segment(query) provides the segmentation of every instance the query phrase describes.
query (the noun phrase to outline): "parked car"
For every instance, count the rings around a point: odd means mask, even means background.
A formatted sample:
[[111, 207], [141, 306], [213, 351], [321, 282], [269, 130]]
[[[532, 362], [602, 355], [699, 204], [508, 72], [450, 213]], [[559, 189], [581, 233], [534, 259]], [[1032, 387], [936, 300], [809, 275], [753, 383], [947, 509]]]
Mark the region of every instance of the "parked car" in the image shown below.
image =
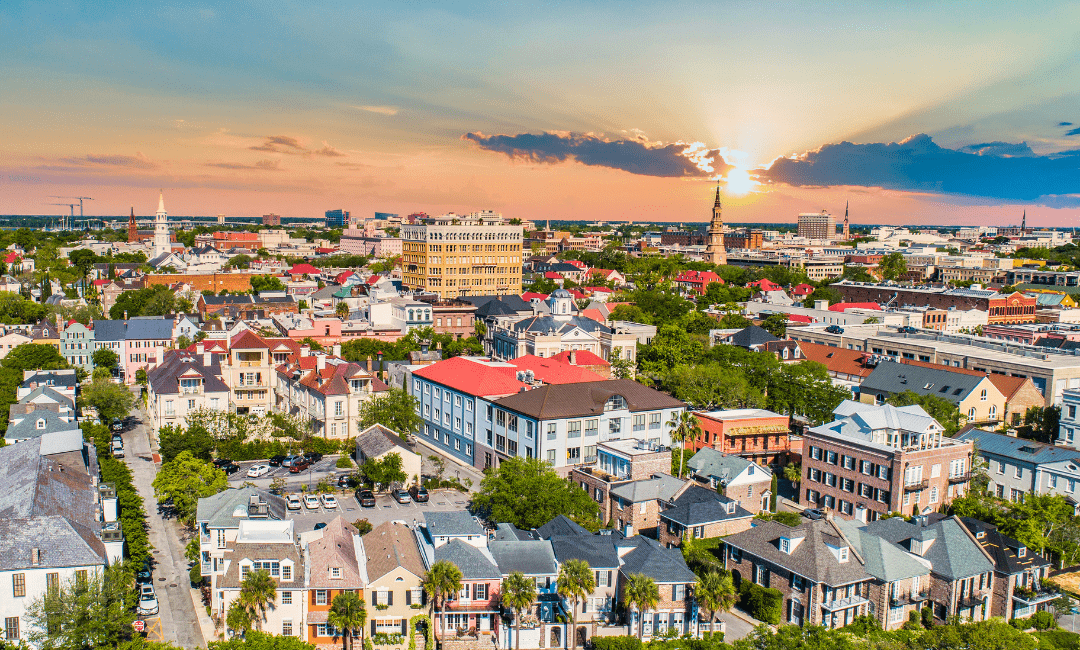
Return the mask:
[[296, 462], [302, 458], [301, 456], [297, 455], [289, 455], [282, 460], [280, 464], [283, 467], [290, 467]]
[[429, 502], [429, 495], [427, 489], [421, 486], [414, 486], [408, 491], [414, 501], [420, 503]]
[[240, 471], [241, 468], [238, 464], [230, 462], [229, 464], [225, 465], [220, 468], [228, 475], [231, 475]]
[[149, 559], [146, 559], [136, 573], [136, 582], [139, 584], [148, 583], [152, 583], [152, 568]]
[[802, 515], [812, 520], [819, 520], [825, 518], [825, 512], [820, 509], [815, 509], [807, 508], [802, 511]]
[[280, 466], [285, 459], [290, 457], [287, 455], [275, 455], [268, 460], [268, 464], [272, 467], [276, 467]]
[[137, 613], [141, 615], [153, 615], [158, 614], [159, 610], [158, 600], [154, 588], [152, 584], [141, 584], [140, 589], [139, 601], [137, 608]]
[[111, 431], [116, 432], [122, 432], [124, 429], [124, 425], [123, 421], [113, 421], [110, 426]]
[[290, 494], [286, 496], [286, 505], [289, 510], [297, 510], [301, 509], [302, 505], [301, 500], [299, 496], [295, 494]]
[[308, 509], [318, 509], [320, 504], [320, 500], [317, 496], [312, 494], [304, 495], [304, 506]]
[[218, 458], [211, 461], [215, 467], [221, 468], [234, 462], [230, 459], [222, 458]]
[[843, 334], [845, 330], [837, 325], [831, 325], [825, 328], [825, 332], [836, 334]]
[[376, 500], [373, 492], [369, 489], [359, 489], [353, 494], [361, 507], [376, 507]]
[[289, 473], [297, 474], [309, 468], [311, 464], [305, 459], [301, 458], [294, 462], [293, 462], [289, 469]]
[[112, 453], [113, 457], [118, 458], [124, 458], [125, 456], [124, 452], [124, 448], [122, 444], [113, 444], [112, 449]]
[[257, 464], [250, 467], [247, 472], [247, 477], [256, 478], [263, 476], [270, 472], [271, 469], [269, 465], [265, 464]]
[[310, 463], [315, 463], [321, 461], [323, 457], [322, 453], [314, 452], [308, 452], [303, 455]]
[[917, 328], [910, 326], [905, 326], [898, 328], [898, 333], [911, 333], [913, 334], [918, 333], [919, 330]]
[[337, 480], [337, 486], [340, 488], [347, 488], [351, 489], [359, 486], [359, 481], [352, 475], [345, 474], [347, 475], [340, 475]]
[[321, 501], [324, 508], [332, 509], [336, 509], [338, 505], [335, 496], [327, 493], [320, 494]]
[[118, 433], [112, 435], [112, 443], [114, 444], [119, 443], [122, 445], [123, 441], [122, 436]]
[[409, 504], [412, 500], [410, 494], [406, 490], [402, 489], [397, 489], [392, 492], [392, 497], [400, 504]]

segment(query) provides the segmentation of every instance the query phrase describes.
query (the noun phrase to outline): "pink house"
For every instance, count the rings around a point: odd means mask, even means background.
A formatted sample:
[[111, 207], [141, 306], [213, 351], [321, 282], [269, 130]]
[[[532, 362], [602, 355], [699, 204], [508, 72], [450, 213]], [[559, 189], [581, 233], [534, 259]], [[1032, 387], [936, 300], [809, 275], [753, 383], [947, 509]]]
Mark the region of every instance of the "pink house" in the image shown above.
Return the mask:
[[317, 318], [311, 319], [303, 318], [294, 320], [298, 326], [286, 329], [286, 336], [292, 340], [299, 341], [305, 338], [310, 338], [321, 344], [336, 344], [342, 339], [342, 321], [337, 318]]
[[137, 370], [155, 366], [162, 362], [165, 351], [171, 347], [173, 340], [173, 320], [169, 318], [134, 318], [127, 321], [126, 334], [121, 362], [124, 368], [124, 377], [127, 384], [135, 383]]

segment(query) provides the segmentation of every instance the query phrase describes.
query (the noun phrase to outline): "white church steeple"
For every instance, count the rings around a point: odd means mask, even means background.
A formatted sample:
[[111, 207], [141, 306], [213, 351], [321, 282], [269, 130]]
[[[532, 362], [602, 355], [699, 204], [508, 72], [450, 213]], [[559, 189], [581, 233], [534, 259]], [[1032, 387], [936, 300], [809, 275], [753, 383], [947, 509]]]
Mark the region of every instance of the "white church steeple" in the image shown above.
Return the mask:
[[155, 258], [167, 253], [171, 252], [171, 247], [167, 213], [164, 206], [163, 191], [160, 192], [159, 199], [159, 204], [154, 223], [153, 255]]

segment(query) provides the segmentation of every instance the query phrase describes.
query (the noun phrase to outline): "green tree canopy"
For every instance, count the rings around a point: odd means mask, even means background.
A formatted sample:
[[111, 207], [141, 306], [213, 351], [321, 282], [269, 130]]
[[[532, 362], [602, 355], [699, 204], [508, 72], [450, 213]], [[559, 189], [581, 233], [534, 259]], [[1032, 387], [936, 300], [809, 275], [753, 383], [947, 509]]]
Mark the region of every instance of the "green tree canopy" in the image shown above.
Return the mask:
[[404, 484], [414, 477], [407, 476], [403, 469], [403, 462], [399, 453], [388, 453], [379, 459], [368, 458], [360, 468], [362, 473], [368, 479], [385, 487], [395, 483]]
[[907, 272], [907, 265], [903, 254], [896, 252], [886, 254], [878, 264], [878, 268], [880, 275], [883, 280], [895, 280], [903, 275]]
[[131, 586], [132, 578], [121, 564], [114, 564], [103, 570], [89, 571], [85, 579], [75, 576], [62, 582], [56, 592], [47, 592], [34, 598], [27, 607], [25, 625], [26, 637], [34, 646], [43, 650], [82, 650], [88, 648], [102, 648], [115, 647], [133, 637], [131, 624], [135, 618], [133, 611], [135, 596]]
[[255, 631], [247, 631], [243, 637], [237, 636], [224, 641], [209, 641], [208, 650], [317, 650], [313, 644], [307, 643], [294, 636], [282, 636]]
[[198, 499], [216, 494], [226, 489], [228, 485], [226, 474], [208, 462], [197, 459], [191, 452], [185, 450], [177, 455], [171, 462], [163, 464], [153, 483], [155, 494], [159, 501], [171, 500], [180, 520], [186, 522], [192, 521], [196, 510]]
[[270, 275], [257, 275], [251, 277], [250, 281], [252, 294], [257, 294], [263, 291], [284, 291], [286, 288], [278, 277]]
[[134, 405], [134, 396], [126, 386], [114, 383], [108, 379], [98, 378], [88, 384], [82, 384], [82, 398], [84, 402], [94, 408], [103, 421], [115, 421], [125, 419]]
[[106, 348], [100, 348], [92, 354], [92, 360], [95, 367], [109, 369], [107, 370], [114, 371], [118, 368], [120, 359], [118, 355], [113, 350]]
[[565, 515], [590, 530], [598, 530], [601, 524], [599, 517], [599, 507], [589, 494], [566, 479], [561, 478], [549, 464], [536, 458], [513, 457], [505, 460], [495, 469], [489, 472], [481, 482], [480, 491], [473, 497], [472, 506], [493, 521], [511, 523], [525, 530], [536, 528], [559, 515]]
[[895, 406], [919, 405], [932, 417], [943, 426], [945, 435], [951, 437], [955, 435], [967, 419], [960, 414], [958, 407], [950, 401], [932, 394], [920, 395], [912, 391], [908, 390], [901, 393], [892, 395], [886, 402]]
[[403, 435], [413, 434], [423, 425], [423, 420], [417, 413], [418, 399], [402, 389], [392, 388], [363, 403], [360, 410], [359, 423], [360, 431], [374, 424], [379, 424]]

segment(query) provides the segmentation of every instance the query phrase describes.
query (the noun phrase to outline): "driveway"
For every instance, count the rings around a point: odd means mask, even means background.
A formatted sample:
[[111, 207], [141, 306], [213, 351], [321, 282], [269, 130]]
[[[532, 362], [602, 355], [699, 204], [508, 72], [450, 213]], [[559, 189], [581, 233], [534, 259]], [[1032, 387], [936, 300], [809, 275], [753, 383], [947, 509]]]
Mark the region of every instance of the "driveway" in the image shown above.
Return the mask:
[[724, 641], [728, 643], [748, 636], [760, 622], [755, 621], [746, 613], [734, 608], [730, 611], [726, 612], [721, 612], [717, 618], [725, 623], [726, 629], [724, 637]]
[[143, 500], [148, 517], [149, 540], [153, 548], [153, 582], [159, 602], [159, 616], [147, 618], [150, 629], [159, 629], [164, 642], [189, 649], [206, 647], [192, 599], [187, 563], [183, 553], [187, 538], [181, 540], [179, 536], [188, 534], [175, 520], [164, 520], [159, 513], [152, 486], [159, 467], [153, 462], [147, 428], [143, 423], [148, 418], [140, 408], [132, 416], [137, 423], [122, 434], [125, 450], [125, 461], [132, 472], [134, 485]]

